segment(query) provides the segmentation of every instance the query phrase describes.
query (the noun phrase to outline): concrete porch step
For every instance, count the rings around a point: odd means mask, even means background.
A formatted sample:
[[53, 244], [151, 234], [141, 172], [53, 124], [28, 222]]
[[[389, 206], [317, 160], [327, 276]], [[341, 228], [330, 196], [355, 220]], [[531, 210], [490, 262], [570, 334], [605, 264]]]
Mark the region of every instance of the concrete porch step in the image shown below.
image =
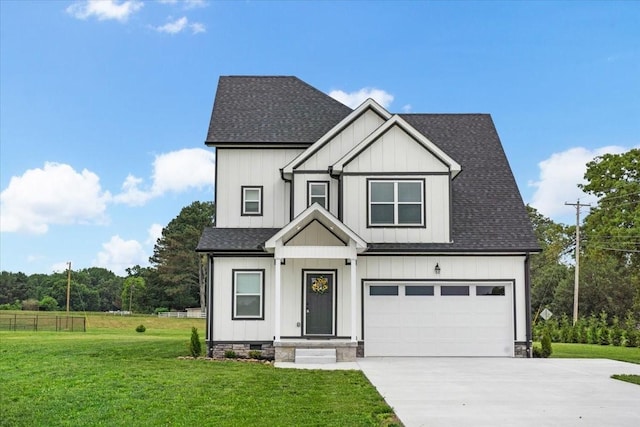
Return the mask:
[[295, 348], [295, 363], [308, 364], [323, 364], [336, 363], [337, 360], [336, 355], [336, 348]]

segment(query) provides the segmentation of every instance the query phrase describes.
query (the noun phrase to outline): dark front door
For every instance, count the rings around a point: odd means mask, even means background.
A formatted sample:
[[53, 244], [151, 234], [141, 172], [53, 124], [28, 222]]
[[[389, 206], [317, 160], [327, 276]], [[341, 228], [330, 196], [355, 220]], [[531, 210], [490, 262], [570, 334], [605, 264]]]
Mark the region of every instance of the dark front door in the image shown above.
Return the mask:
[[333, 272], [305, 272], [304, 276], [305, 286], [305, 335], [334, 335], [334, 312], [335, 290], [335, 278]]

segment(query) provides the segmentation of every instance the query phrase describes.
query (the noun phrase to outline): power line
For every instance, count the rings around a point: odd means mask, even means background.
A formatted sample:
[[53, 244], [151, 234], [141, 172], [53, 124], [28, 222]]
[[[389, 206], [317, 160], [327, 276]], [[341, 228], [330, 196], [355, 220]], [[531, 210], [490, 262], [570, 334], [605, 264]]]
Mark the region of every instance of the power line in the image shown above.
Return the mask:
[[617, 196], [609, 196], [605, 194], [601, 199], [607, 199], [603, 201], [605, 201], [614, 200], [620, 198], [632, 196], [636, 195], [640, 195], [640, 192], [635, 192], [637, 193], [633, 193], [621, 194]]
[[629, 249], [609, 248], [597, 246], [593, 247], [596, 249], [602, 250], [613, 251], [631, 253], [640, 253], [640, 250]]

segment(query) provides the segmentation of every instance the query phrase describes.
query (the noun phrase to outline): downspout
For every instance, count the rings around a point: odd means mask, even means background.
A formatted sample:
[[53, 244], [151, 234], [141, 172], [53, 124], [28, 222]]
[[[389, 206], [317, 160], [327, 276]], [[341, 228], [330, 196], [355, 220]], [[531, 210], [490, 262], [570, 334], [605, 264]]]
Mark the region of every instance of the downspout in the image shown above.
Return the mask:
[[207, 300], [206, 321], [205, 325], [206, 333], [207, 357], [212, 358], [213, 354], [214, 341], [213, 336], [213, 309], [214, 305], [213, 290], [213, 276], [214, 268], [212, 255], [208, 254]]
[[526, 353], [528, 359], [532, 357], [531, 349], [532, 341], [531, 309], [530, 284], [530, 254], [531, 253], [527, 252], [525, 258], [525, 293], [526, 315]]

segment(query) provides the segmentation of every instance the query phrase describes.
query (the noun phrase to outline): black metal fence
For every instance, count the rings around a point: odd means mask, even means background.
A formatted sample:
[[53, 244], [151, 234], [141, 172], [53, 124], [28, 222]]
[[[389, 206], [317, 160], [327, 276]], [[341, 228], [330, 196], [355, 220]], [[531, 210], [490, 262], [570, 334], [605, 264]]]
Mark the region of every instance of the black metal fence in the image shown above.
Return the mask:
[[25, 331], [59, 331], [82, 332], [86, 332], [86, 318], [79, 316], [27, 314], [0, 314], [0, 330]]

